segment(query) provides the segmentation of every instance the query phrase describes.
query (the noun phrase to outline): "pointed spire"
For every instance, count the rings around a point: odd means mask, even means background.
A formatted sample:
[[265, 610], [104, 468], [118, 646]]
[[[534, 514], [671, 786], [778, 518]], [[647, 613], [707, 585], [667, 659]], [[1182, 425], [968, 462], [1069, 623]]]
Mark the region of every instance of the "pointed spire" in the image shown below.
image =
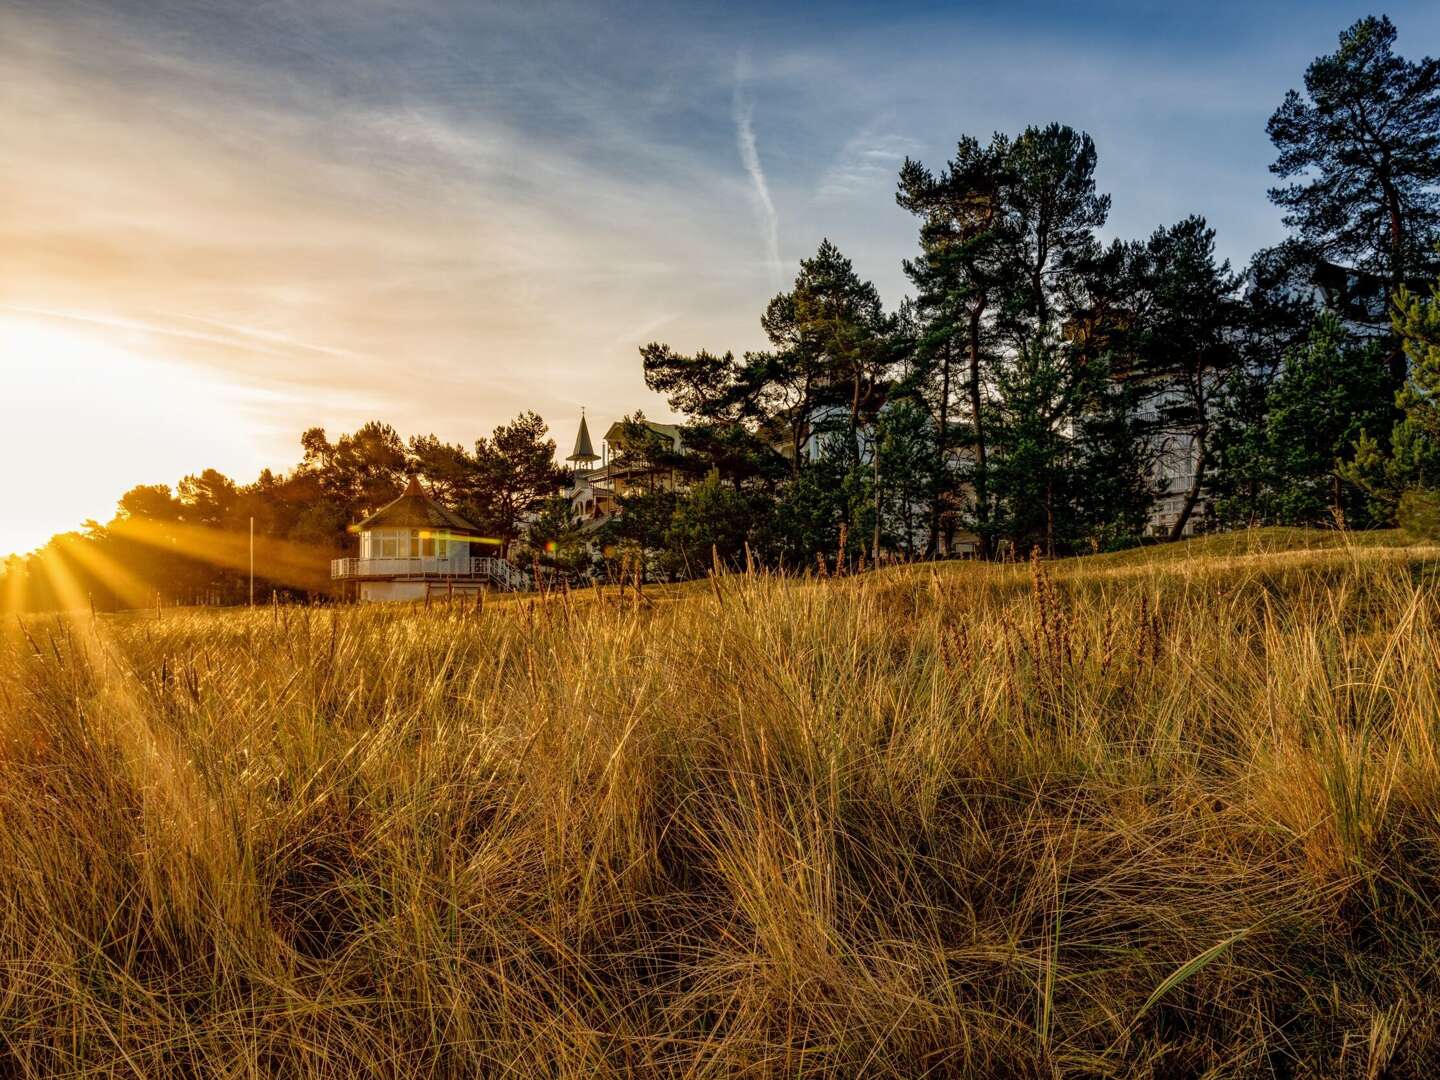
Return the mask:
[[582, 415], [573, 453], [565, 460], [580, 465], [588, 464], [600, 459], [594, 451], [583, 408]]
[[423, 496], [424, 492], [421, 486], [417, 475], [412, 474], [404, 491], [403, 494], [407, 496]]

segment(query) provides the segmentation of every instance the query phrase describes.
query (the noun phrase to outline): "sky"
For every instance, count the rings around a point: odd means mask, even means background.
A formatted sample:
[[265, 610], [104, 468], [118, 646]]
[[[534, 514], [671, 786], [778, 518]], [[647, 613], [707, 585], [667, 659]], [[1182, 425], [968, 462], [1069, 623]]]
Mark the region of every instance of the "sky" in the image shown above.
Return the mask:
[[[1222, 253], [1238, 264], [1284, 234], [1269, 202], [1267, 116], [1344, 27], [1375, 9], [1343, 3], [622, 4], [426, 0], [0, 0], [0, 554], [30, 549], [89, 518], [107, 521], [124, 490], [216, 466], [242, 482], [297, 462], [300, 432], [318, 424], [334, 436], [372, 419], [466, 444], [528, 408], [541, 413], [565, 452], [583, 406], [599, 427], [635, 409], [670, 419], [664, 401], [644, 387], [637, 347], [657, 339], [683, 351], [763, 348], [758, 314], [824, 237], [832, 238], [893, 307], [907, 292], [901, 262], [914, 251], [916, 223], [893, 203], [896, 170], [907, 155], [941, 168], [958, 139], [1058, 120], [1091, 133], [1099, 149], [1098, 185], [1114, 197], [1105, 237], [1138, 237], [1193, 212], [1210, 219]], [[1388, 4], [1404, 56], [1440, 49], [1440, 4]]]

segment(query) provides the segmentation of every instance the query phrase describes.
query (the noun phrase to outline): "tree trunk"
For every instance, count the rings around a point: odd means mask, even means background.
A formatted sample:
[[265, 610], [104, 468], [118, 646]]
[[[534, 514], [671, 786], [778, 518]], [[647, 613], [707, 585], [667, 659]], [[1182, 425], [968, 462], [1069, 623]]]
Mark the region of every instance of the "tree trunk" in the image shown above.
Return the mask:
[[873, 507], [874, 519], [872, 545], [872, 562], [878, 567], [880, 558], [881, 522], [880, 449], [877, 424], [872, 446], [873, 464], [873, 482], [874, 490]]
[[943, 353], [941, 393], [939, 408], [939, 425], [937, 435], [937, 447], [935, 480], [937, 485], [931, 501], [929, 531], [926, 553], [927, 558], [933, 558], [938, 554], [940, 530], [940, 504], [943, 494], [942, 479], [945, 470], [948, 429], [948, 412], [952, 355], [950, 344], [947, 340]]
[[858, 442], [858, 418], [862, 395], [862, 377], [857, 370], [852, 385], [852, 399], [850, 407], [849, 425], [850, 456], [853, 467], [858, 468], [860, 461], [860, 454]]
[[[1380, 180], [1386, 204], [1390, 238], [1390, 255], [1389, 294], [1386, 305], [1387, 313], [1391, 310], [1396, 295], [1404, 282], [1403, 254], [1404, 240], [1403, 221], [1398, 193], [1394, 185], [1388, 177], [1382, 176]], [[1408, 374], [1407, 358], [1399, 341], [1392, 334], [1389, 354], [1387, 359], [1392, 385], [1398, 388], [1404, 384]]]
[[1398, 192], [1390, 178], [1382, 174], [1380, 181], [1386, 206], [1390, 239], [1390, 274], [1392, 290], [1398, 288], [1403, 278], [1403, 262], [1404, 228]]
[[988, 527], [989, 508], [986, 469], [986, 447], [982, 414], [982, 402], [980, 378], [980, 326], [985, 304], [983, 297], [980, 303], [972, 310], [969, 323], [968, 345], [969, 349], [969, 390], [975, 450], [975, 470], [974, 483], [978, 529], [977, 555], [981, 558], [988, 558], [990, 554]]
[[1054, 531], [1053, 481], [1047, 481], [1045, 498], [1046, 516], [1046, 551], [1047, 557], [1054, 558], [1055, 554]]
[[1208, 455], [1206, 442], [1208, 435], [1208, 428], [1202, 428], [1196, 433], [1195, 444], [1197, 451], [1195, 467], [1192, 481], [1180, 513], [1171, 529], [1168, 539], [1172, 541], [1180, 539], [1198, 501], [1203, 487], [1204, 476], [1208, 463]]

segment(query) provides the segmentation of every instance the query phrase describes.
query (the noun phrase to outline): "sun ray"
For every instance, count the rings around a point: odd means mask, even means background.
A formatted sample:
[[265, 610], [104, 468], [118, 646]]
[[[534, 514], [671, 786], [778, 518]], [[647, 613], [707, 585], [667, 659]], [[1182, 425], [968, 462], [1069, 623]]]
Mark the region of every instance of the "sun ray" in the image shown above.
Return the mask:
[[[207, 565], [235, 572], [248, 572], [250, 565], [250, 540], [248, 532], [239, 532], [180, 522], [157, 522], [141, 519], [129, 519], [115, 530], [120, 535], [153, 548], [178, 553]], [[329, 561], [334, 553], [320, 547], [259, 535], [255, 536], [255, 574], [259, 578], [293, 588], [316, 592], [329, 584]]]
[[26, 584], [26, 564], [20, 560], [16, 560], [9, 565], [0, 581], [3, 585], [3, 595], [0, 595], [0, 614], [10, 615], [17, 614], [23, 609]]
[[57, 602], [57, 610], [61, 612], [77, 612], [85, 610], [89, 605], [89, 596], [82, 587], [78, 576], [70, 564], [70, 559], [64, 549], [63, 541], [56, 541], [46, 547], [39, 560], [40, 567]]
[[102, 583], [127, 607], [146, 607], [153, 600], [154, 589], [143, 581], [117, 560], [108, 555], [96, 545], [82, 537], [59, 537], [55, 545], [63, 557], [78, 563], [89, 576]]

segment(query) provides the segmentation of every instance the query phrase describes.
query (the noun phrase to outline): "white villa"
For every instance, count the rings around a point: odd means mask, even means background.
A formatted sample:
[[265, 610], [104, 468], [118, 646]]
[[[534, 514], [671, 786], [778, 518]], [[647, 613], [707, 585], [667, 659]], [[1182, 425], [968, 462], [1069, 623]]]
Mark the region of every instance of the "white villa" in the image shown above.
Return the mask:
[[425, 600], [434, 594], [451, 595], [486, 589], [509, 591], [530, 588], [530, 576], [502, 558], [478, 555], [483, 545], [496, 542], [483, 538], [476, 527], [426, 494], [413, 476], [403, 494], [351, 528], [359, 536], [359, 558], [332, 559], [331, 580], [354, 584], [354, 595], [360, 602]]
[[[619, 497], [644, 492], [679, 490], [687, 486], [684, 477], [670, 467], [627, 458], [616, 450], [626, 421], [614, 421], [601, 439], [601, 452], [595, 452], [585, 415], [582, 411], [573, 453], [565, 459], [571, 467], [569, 484], [561, 491], [570, 501], [574, 519], [584, 532], [593, 532], [619, 512]], [[681, 425], [646, 421], [643, 425], [655, 439], [658, 447], [674, 452], [683, 449]]]

